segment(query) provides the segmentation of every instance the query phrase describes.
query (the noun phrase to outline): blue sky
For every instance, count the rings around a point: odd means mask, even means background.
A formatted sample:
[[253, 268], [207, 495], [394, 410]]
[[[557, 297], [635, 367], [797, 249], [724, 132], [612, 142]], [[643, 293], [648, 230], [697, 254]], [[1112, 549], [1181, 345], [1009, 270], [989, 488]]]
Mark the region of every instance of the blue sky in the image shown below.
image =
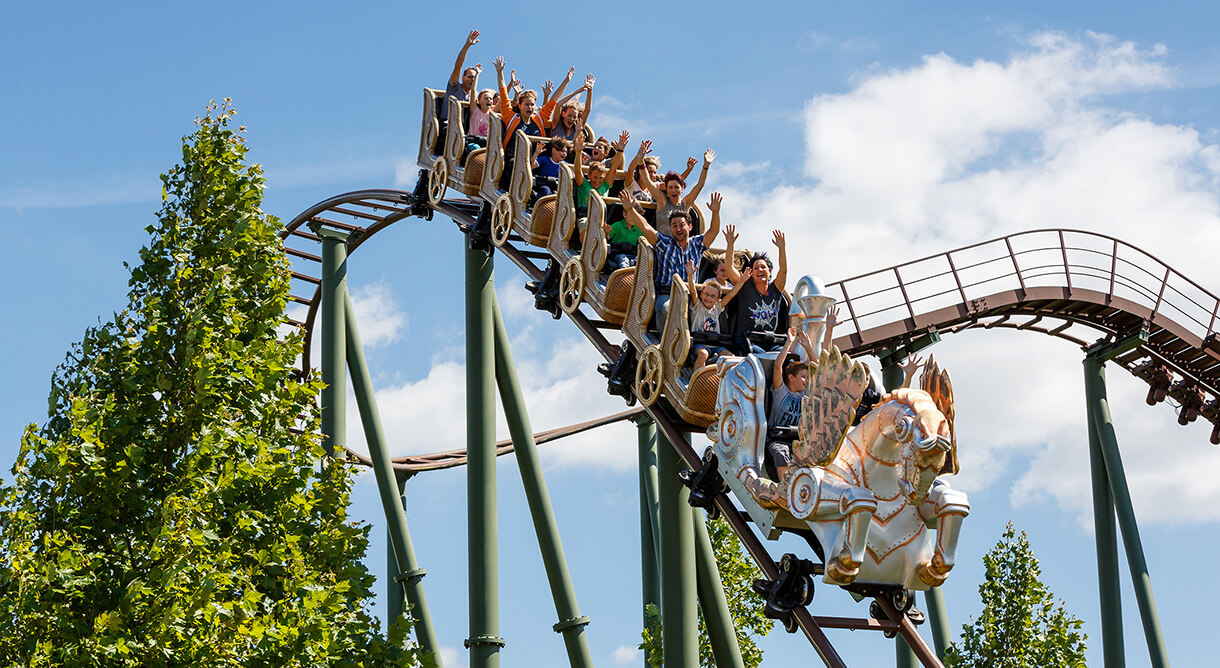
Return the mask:
[[[483, 31], [469, 63], [505, 56], [531, 88], [574, 67], [598, 76], [591, 122], [602, 135], [630, 128], [633, 142], [647, 137], [668, 167], [711, 146], [719, 154], [708, 187], [725, 192], [725, 215], [757, 247], [776, 225], [788, 231], [795, 270], [832, 280], [1026, 228], [1072, 227], [1114, 234], [1158, 256], [1213, 292], [1220, 291], [1211, 252], [1220, 241], [1220, 51], [1213, 35], [1218, 11], [1209, 3], [1025, 3], [1010, 7], [972, 3], [853, 3], [570, 6], [550, 2], [529, 10], [489, 5], [221, 3], [199, 4], [6, 4], [0, 7], [0, 84], [7, 93], [0, 117], [0, 227], [5, 233], [6, 382], [0, 389], [0, 456], [7, 477], [23, 424], [44, 420], [49, 374], [85, 328], [125, 305], [126, 273], [157, 207], [160, 174], [177, 160], [180, 140], [211, 98], [232, 97], [268, 179], [265, 209], [286, 220], [325, 197], [369, 186], [413, 186], [421, 88], [442, 86], [466, 31]], [[957, 569], [944, 588], [954, 629], [976, 613], [981, 557], [1010, 520], [1029, 533], [1048, 584], [1086, 624], [1093, 663], [1101, 659], [1079, 350], [1059, 340], [995, 331], [948, 336], [934, 351], [956, 378], [963, 470], [956, 483], [972, 495]], [[396, 452], [424, 452], [462, 444], [461, 239], [447, 222], [400, 222], [354, 254], [350, 278], [387, 428]], [[1209, 665], [1218, 645], [1199, 615], [1197, 592], [1220, 548], [1220, 451], [1208, 445], [1206, 426], [1177, 427], [1169, 406], [1145, 407], [1142, 384], [1111, 370], [1110, 392], [1163, 626], [1174, 665]], [[548, 480], [596, 661], [613, 666], [638, 643], [638, 538], [633, 428], [624, 426], [543, 448]], [[501, 261], [498, 287], [537, 431], [618, 410], [622, 401], [604, 395], [591, 350], [568, 325], [531, 310], [518, 271]], [[501, 610], [505, 665], [565, 665], [563, 651], [514, 462], [500, 462]], [[409, 517], [439, 635], [461, 666], [466, 613], [463, 477], [451, 472], [421, 476], [410, 483]], [[870, 633], [830, 632], [850, 666], [890, 662], [892, 646]], [[353, 513], [374, 523], [370, 568], [384, 570], [384, 529], [371, 476], [360, 478]], [[769, 666], [815, 660], [803, 639], [776, 631], [764, 641]], [[1147, 664], [1132, 591], [1123, 574], [1129, 664]], [[814, 608], [821, 614], [865, 615], [867, 610], [836, 590], [820, 586]], [[456, 280], [446, 291], [431, 283], [451, 270]], [[363, 444], [351, 410], [350, 441]]]

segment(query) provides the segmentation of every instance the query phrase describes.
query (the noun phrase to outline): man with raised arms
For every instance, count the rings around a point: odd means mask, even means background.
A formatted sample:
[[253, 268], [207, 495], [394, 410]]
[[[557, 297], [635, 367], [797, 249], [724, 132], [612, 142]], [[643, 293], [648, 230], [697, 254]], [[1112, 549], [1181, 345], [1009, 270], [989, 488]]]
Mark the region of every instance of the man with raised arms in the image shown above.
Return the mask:
[[709, 244], [714, 243], [719, 232], [722, 197], [719, 193], [712, 193], [708, 208], [712, 212], [710, 224], [705, 234], [691, 236], [691, 223], [686, 211], [675, 211], [670, 214], [669, 221], [671, 234], [659, 233], [636, 208], [634, 198], [629, 189], [624, 188], [619, 197], [625, 215], [629, 223], [638, 228], [643, 236], [654, 246], [656, 265], [654, 275], [656, 298], [654, 315], [658, 332], [663, 332], [669, 308], [670, 290], [675, 273], [683, 280], [687, 280], [687, 262], [692, 262], [696, 268]]

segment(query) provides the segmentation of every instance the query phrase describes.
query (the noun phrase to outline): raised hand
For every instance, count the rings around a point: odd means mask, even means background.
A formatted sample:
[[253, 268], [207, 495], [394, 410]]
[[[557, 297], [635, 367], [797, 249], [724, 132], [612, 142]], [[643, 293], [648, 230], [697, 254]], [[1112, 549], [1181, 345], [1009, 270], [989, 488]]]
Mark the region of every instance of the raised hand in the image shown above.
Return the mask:
[[551, 94], [555, 88], [553, 81], [549, 80], [544, 81], [542, 88], [545, 97], [549, 98]]
[[534, 148], [534, 155], [535, 159], [541, 155], [545, 151], [546, 147], [546, 143], [540, 141], [535, 143]]
[[573, 65], [569, 70], [565, 78], [565, 82], [570, 82], [574, 75], [575, 71], [575, 67]]
[[[726, 238], [726, 242], [732, 245], [737, 241], [738, 237], [734, 225], [729, 224], [724, 227], [724, 233]], [[742, 271], [743, 275], [746, 275], [746, 271]], [[745, 270], [749, 272], [749, 267]]]
[[518, 86], [522, 85], [521, 81], [517, 79], [515, 69], [510, 71], [510, 80], [508, 86], [511, 89]]
[[687, 168], [692, 169], [698, 163], [697, 159], [693, 157], [689, 157], [687, 163]]
[[466, 40], [465, 45], [467, 48], [472, 46], [478, 43], [480, 34], [478, 30], [471, 30]]
[[833, 329], [837, 324], [840, 311], [838, 305], [832, 305], [832, 306], [826, 315], [826, 323], [827, 329]]
[[716, 156], [715, 152], [711, 149], [707, 149], [703, 155], [705, 165], [710, 165], [714, 160]]
[[621, 205], [623, 206], [625, 210], [628, 208], [634, 207], [635, 200], [629, 188], [623, 188], [620, 192], [618, 197]]
[[629, 141], [629, 133], [627, 130], [623, 130], [618, 139], [612, 146], [620, 152], [624, 151]]
[[695, 268], [693, 260], [687, 260], [685, 264], [686, 273], [688, 277], [693, 277]]
[[581, 152], [585, 143], [585, 137], [584, 126], [580, 125], [576, 130], [575, 136], [573, 140], [573, 148], [574, 154]]
[[641, 158], [651, 152], [651, 140], [643, 140], [640, 145], [636, 156]]
[[773, 244], [779, 249], [784, 250], [786, 242], [785, 236], [782, 231], [778, 230], [773, 230]]
[[924, 359], [915, 354], [908, 354], [907, 363], [900, 366], [904, 373], [908, 377], [913, 377], [914, 373], [924, 364]]
[[708, 206], [709, 210], [714, 213], [719, 213], [721, 209], [722, 199], [722, 195], [718, 192], [712, 192]]
[[594, 86], [596, 78], [592, 73], [586, 75], [584, 84], [584, 88], [591, 90]]
[[506, 66], [506, 60], [501, 56], [497, 56], [493, 61], [493, 65], [496, 69], [501, 74]]

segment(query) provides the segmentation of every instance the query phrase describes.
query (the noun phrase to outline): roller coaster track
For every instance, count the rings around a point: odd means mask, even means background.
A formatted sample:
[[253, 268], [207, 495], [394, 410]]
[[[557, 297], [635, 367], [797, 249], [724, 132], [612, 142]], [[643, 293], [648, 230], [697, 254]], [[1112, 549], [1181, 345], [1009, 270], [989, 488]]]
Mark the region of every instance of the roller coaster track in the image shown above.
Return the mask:
[[[1216, 330], [1220, 299], [1144, 251], [1105, 235], [1073, 230], [1036, 230], [1002, 237], [835, 282], [826, 287], [847, 313], [837, 331], [836, 345], [854, 355], [892, 356], [917, 346], [926, 337], [973, 329], [1009, 328], [1054, 336], [1085, 347], [1143, 331], [1145, 343], [1113, 360], [1181, 404], [1180, 422], [1198, 416], [1219, 424], [1220, 351]], [[310, 229], [329, 227], [349, 233], [348, 255], [378, 232], [404, 218], [439, 213], [451, 219], [464, 234], [474, 232], [481, 204], [467, 199], [444, 199], [430, 209], [408, 190], [371, 189], [351, 192], [319, 202], [294, 218], [282, 233], [287, 253], [302, 262], [294, 262], [292, 301], [308, 307], [303, 320], [289, 321], [305, 331], [302, 372], [310, 370], [310, 345], [320, 305], [321, 257], [301, 246], [321, 240]], [[823, 632], [825, 628], [874, 629], [901, 633], [926, 665], [939, 664], [906, 615], [898, 614], [884, 597], [877, 597], [890, 618], [882, 620], [815, 617], [804, 606], [794, 609], [795, 621], [828, 666], [845, 665]], [[729, 496], [721, 494], [715, 502], [768, 579], [778, 577], [777, 564]], [[698, 469], [702, 460], [684, 436], [695, 428], [679, 420], [663, 400], [646, 409], [668, 441], [691, 469]], [[534, 281], [542, 277], [549, 253], [531, 248], [514, 233], [498, 249]], [[620, 327], [576, 311], [568, 316], [608, 363], [616, 360], [621, 350], [602, 333]], [[464, 465], [465, 449], [394, 460], [396, 470], [412, 472]], [[570, 428], [580, 430], [636, 415], [639, 409]], [[510, 451], [510, 443], [499, 443], [498, 455]], [[548, 432], [554, 438], [566, 430]]]

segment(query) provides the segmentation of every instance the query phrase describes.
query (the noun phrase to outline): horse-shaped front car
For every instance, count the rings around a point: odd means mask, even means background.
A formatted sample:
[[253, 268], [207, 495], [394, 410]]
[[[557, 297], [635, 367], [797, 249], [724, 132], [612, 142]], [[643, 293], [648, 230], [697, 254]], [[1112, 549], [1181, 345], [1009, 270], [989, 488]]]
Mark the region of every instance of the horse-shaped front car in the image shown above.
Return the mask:
[[[832, 347], [810, 365], [809, 393], [803, 398], [798, 440], [792, 446], [793, 462], [784, 481], [769, 480], [762, 472], [767, 432], [765, 404], [766, 377], [759, 359], [754, 356], [720, 364], [719, 420], [715, 438], [719, 469], [760, 527], [774, 538], [781, 528], [809, 527], [825, 550], [825, 583], [844, 585], [859, 581], [923, 590], [942, 583], [953, 565], [961, 522], [970, 510], [964, 493], [952, 489], [939, 476], [958, 472], [950, 376], [930, 360], [923, 372], [921, 389], [902, 388], [891, 393], [854, 428], [850, 427], [868, 376], [862, 365]], [[928, 530], [930, 524], [936, 527], [935, 541]]]

